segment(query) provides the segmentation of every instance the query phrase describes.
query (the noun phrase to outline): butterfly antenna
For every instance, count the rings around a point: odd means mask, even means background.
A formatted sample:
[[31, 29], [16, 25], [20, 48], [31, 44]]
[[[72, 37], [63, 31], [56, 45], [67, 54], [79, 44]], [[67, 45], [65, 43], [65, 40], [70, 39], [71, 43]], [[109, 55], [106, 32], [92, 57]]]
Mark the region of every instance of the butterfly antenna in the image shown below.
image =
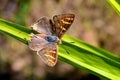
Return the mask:
[[[63, 44], [61, 47], [65, 50], [67, 54], [71, 54], [70, 53], [68, 50], [68, 49], [65, 48]], [[70, 42], [68, 43], [74, 44], [76, 42]]]
[[65, 53], [70, 54], [70, 53], [64, 46], [60, 46], [67, 52]]
[[76, 42], [68, 42], [74, 44]]

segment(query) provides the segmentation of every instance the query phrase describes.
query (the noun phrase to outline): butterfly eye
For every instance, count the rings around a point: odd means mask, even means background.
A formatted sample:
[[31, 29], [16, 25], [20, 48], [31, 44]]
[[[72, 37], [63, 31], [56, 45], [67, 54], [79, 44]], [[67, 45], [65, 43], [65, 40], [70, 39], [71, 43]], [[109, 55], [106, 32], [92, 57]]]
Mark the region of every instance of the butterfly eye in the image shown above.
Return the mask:
[[57, 37], [55, 36], [47, 36], [45, 39], [49, 42], [56, 42], [57, 41]]

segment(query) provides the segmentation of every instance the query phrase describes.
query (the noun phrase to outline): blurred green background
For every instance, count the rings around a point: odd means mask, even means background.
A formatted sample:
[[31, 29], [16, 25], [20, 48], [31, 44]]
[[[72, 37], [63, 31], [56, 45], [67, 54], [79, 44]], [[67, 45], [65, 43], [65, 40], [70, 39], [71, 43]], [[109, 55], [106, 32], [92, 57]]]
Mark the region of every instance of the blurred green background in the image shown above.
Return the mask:
[[[71, 13], [75, 14], [75, 20], [71, 27], [68, 31], [67, 34], [85, 41], [95, 46], [100, 47], [112, 52], [116, 53], [116, 55], [120, 55], [120, 35], [119, 37], [120, 31], [120, 19], [118, 15], [113, 9], [107, 2], [106, 0], [0, 0], [0, 18], [22, 25], [27, 26], [25, 27], [30, 28], [30, 25], [36, 21], [38, 19], [43, 16], [46, 16], [50, 18], [56, 14]], [[58, 62], [56, 66], [52, 68], [46, 66], [36, 54], [36, 53], [32, 51], [24, 44], [8, 36], [1, 33], [0, 34], [0, 80], [60, 80], [100, 80], [102, 79], [98, 77], [89, 73], [84, 70], [81, 70], [74, 67], [73, 66], [63, 62], [59, 61]]]

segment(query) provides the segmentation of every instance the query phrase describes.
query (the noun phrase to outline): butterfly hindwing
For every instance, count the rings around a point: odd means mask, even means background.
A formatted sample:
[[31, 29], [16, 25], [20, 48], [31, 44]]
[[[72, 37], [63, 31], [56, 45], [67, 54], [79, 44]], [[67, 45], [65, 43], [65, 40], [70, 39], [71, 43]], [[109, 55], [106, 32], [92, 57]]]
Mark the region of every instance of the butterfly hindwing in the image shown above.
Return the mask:
[[53, 26], [55, 29], [55, 33], [60, 39], [64, 34], [69, 28], [73, 22], [74, 20], [75, 15], [73, 14], [60, 14], [62, 15], [57, 15], [53, 16], [54, 26]]
[[45, 48], [41, 49], [42, 50], [37, 51], [37, 53], [41, 58], [43, 62], [47, 64], [47, 65], [52, 67], [56, 64], [58, 55], [57, 52], [58, 52], [58, 48], [56, 43], [50, 43], [46, 45]]

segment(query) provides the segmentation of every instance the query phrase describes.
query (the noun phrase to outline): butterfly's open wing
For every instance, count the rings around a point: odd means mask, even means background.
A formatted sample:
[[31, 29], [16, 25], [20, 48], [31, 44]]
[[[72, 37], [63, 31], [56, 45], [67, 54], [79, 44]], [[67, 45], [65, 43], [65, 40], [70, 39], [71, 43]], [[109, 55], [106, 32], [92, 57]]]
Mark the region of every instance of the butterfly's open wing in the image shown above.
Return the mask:
[[38, 51], [44, 48], [45, 45], [49, 43], [49, 42], [44, 39], [45, 38], [40, 37], [45, 35], [39, 34], [39, 36], [34, 34], [32, 34], [31, 37], [32, 37], [30, 42], [28, 44], [29, 48], [33, 50], [34, 51]]
[[33, 29], [34, 30], [40, 33], [47, 34], [47, 35], [51, 35], [52, 33], [51, 34], [52, 30], [52, 27], [48, 18], [47, 17], [43, 17], [39, 19], [32, 25], [31, 26]]
[[38, 51], [37, 53], [41, 58], [43, 62], [49, 66], [53, 67], [53, 65], [54, 67], [57, 61], [58, 53], [57, 55], [58, 50], [57, 45], [56, 43], [50, 43], [46, 45], [46, 47]]
[[[62, 15], [57, 15], [53, 16], [53, 19], [54, 23], [53, 30], [55, 31], [55, 35], [56, 33], [57, 35], [60, 39], [63, 35], [69, 28], [73, 22], [74, 20], [75, 15], [73, 14], [60, 14]], [[55, 29], [54, 30], [54, 28], [55, 28]]]

